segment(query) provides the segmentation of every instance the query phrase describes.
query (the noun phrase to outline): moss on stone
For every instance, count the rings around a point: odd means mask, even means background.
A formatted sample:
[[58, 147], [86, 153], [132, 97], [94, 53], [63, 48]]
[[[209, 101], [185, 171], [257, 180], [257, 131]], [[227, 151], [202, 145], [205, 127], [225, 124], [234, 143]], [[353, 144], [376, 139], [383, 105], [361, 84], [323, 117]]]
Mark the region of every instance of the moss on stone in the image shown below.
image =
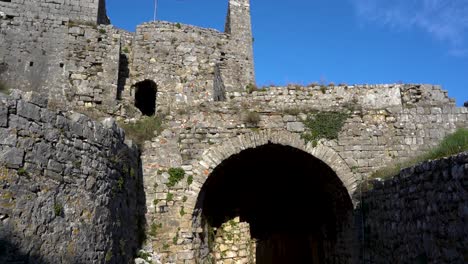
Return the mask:
[[302, 137], [306, 142], [312, 142], [315, 146], [319, 139], [323, 139], [332, 140], [337, 139], [339, 133], [342, 129], [349, 114], [342, 112], [319, 112], [317, 113], [310, 113], [307, 118], [304, 122], [304, 124], [308, 131], [303, 134]]

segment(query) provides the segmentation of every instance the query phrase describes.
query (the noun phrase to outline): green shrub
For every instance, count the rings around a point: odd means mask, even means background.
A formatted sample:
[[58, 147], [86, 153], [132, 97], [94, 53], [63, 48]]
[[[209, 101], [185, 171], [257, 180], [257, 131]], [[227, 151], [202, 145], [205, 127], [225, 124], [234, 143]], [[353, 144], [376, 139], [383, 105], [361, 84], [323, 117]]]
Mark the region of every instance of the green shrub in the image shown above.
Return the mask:
[[181, 24], [180, 23], [176, 23], [176, 27], [179, 29], [181, 29]]
[[244, 120], [244, 122], [248, 124], [249, 125], [254, 126], [258, 125], [259, 121], [261, 120], [260, 115], [258, 112], [252, 111], [247, 111], [249, 112], [245, 113]]
[[428, 152], [425, 157], [427, 159], [437, 159], [453, 155], [464, 151], [468, 151], [468, 129], [464, 128], [460, 128], [454, 133], [445, 137], [439, 144], [436, 148], [429, 151]]
[[185, 175], [185, 171], [181, 168], [171, 168], [168, 170], [169, 176], [168, 183], [165, 184], [169, 187], [174, 187], [179, 181], [183, 179]]
[[166, 198], [166, 202], [168, 202], [173, 201], [173, 197], [174, 197], [173, 193], [167, 193]]
[[102, 28], [100, 30], [99, 28], [99, 33], [104, 34], [106, 33], [106, 30]]
[[258, 88], [255, 84], [251, 83], [247, 85], [246, 86], [246, 90], [249, 94], [253, 92], [258, 90]]
[[320, 87], [320, 91], [324, 94], [326, 93], [327, 87], [325, 85], [321, 85]]
[[344, 125], [345, 122], [349, 115], [345, 113], [341, 112], [319, 112], [315, 114], [309, 114], [307, 118], [304, 122], [304, 126], [309, 130], [302, 135], [303, 139], [307, 142], [313, 142], [315, 145], [319, 139], [333, 140], [338, 138], [338, 135]]
[[161, 201], [159, 199], [155, 199], [154, 198], [153, 203], [156, 208], [157, 204]]
[[158, 234], [158, 231], [162, 228], [162, 224], [160, 223], [158, 224], [154, 222], [150, 225], [149, 235], [150, 235], [154, 237]]
[[122, 123], [118, 124], [125, 130], [127, 137], [135, 141], [135, 143], [142, 147], [145, 141], [151, 140], [154, 137], [160, 134], [163, 129], [162, 120], [164, 119], [160, 116], [151, 116], [147, 117], [144, 117], [134, 123], [127, 123], [129, 124]]
[[187, 183], [189, 187], [193, 182], [193, 176], [191, 175], [190, 174], [187, 178]]
[[128, 54], [130, 52], [128, 47], [124, 47], [122, 50], [123, 52]]
[[25, 168], [19, 168], [17, 172], [18, 176], [28, 176], [28, 173]]
[[182, 206], [179, 212], [181, 216], [183, 216], [187, 213], [184, 211], [184, 207]]
[[117, 181], [117, 187], [119, 191], [122, 191], [124, 186], [124, 178], [121, 176], [120, 176]]
[[110, 262], [112, 258], [112, 253], [110, 249], [109, 252], [108, 250], [105, 256], [105, 259], [106, 263]]
[[57, 203], [54, 203], [54, 212], [55, 216], [61, 216], [63, 212], [63, 206], [59, 203], [55, 202]]

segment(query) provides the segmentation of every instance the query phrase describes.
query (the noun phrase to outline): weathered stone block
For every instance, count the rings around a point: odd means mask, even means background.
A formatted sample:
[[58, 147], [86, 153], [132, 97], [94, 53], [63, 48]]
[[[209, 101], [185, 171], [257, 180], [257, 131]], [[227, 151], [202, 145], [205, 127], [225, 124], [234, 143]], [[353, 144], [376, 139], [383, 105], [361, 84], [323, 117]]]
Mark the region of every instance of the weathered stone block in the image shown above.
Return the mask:
[[301, 122], [288, 122], [287, 125], [287, 130], [293, 132], [303, 132], [305, 131], [305, 127], [303, 123]]
[[6, 105], [2, 102], [0, 102], [0, 127], [7, 127], [8, 125], [8, 109]]
[[16, 132], [14, 129], [2, 128], [0, 128], [0, 145], [7, 145], [12, 147], [16, 146], [17, 141], [17, 137]]
[[35, 121], [39, 121], [40, 119], [40, 111], [41, 111], [40, 107], [37, 106], [33, 104], [21, 100], [18, 102], [18, 106], [17, 111], [18, 115], [25, 118], [34, 120]]
[[6, 165], [7, 167], [17, 169], [22, 168], [23, 164], [25, 153], [23, 149], [19, 149], [15, 147], [8, 147], [3, 149], [0, 153], [0, 161]]

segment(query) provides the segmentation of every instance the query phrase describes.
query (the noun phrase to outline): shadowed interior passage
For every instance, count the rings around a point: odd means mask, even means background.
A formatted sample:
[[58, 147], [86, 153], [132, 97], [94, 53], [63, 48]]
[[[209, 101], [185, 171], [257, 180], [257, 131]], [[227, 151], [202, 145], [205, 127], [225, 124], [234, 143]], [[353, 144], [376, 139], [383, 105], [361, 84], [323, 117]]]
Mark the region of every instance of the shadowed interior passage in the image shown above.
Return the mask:
[[218, 228], [224, 223], [235, 217], [239, 216], [242, 222], [249, 222], [251, 235], [257, 242], [256, 263], [329, 263], [338, 254], [336, 248], [340, 239], [340, 228], [347, 219], [352, 211], [352, 203], [346, 189], [332, 169], [323, 162], [307, 153], [291, 147], [274, 144], [268, 144], [252, 149], [247, 149], [223, 161], [212, 173], [203, 187], [199, 197], [197, 205], [201, 211], [203, 220], [212, 227]]
[[141, 111], [143, 115], [151, 116], [155, 114], [156, 108], [156, 104], [157, 86], [153, 81], [149, 80], [144, 81], [140, 82], [135, 85], [135, 106]]

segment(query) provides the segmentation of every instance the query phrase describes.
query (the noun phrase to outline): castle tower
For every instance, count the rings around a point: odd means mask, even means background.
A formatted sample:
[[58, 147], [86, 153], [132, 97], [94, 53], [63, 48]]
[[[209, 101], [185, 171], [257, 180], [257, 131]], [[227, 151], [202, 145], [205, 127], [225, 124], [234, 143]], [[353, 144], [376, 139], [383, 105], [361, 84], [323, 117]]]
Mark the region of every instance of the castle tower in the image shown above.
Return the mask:
[[240, 84], [244, 90], [246, 85], [255, 83], [254, 65], [253, 58], [253, 43], [250, 8], [250, 0], [229, 0], [227, 19], [226, 20], [225, 32], [230, 34], [231, 45], [231, 49], [235, 50], [239, 56], [237, 59], [238, 73], [241, 77]]

